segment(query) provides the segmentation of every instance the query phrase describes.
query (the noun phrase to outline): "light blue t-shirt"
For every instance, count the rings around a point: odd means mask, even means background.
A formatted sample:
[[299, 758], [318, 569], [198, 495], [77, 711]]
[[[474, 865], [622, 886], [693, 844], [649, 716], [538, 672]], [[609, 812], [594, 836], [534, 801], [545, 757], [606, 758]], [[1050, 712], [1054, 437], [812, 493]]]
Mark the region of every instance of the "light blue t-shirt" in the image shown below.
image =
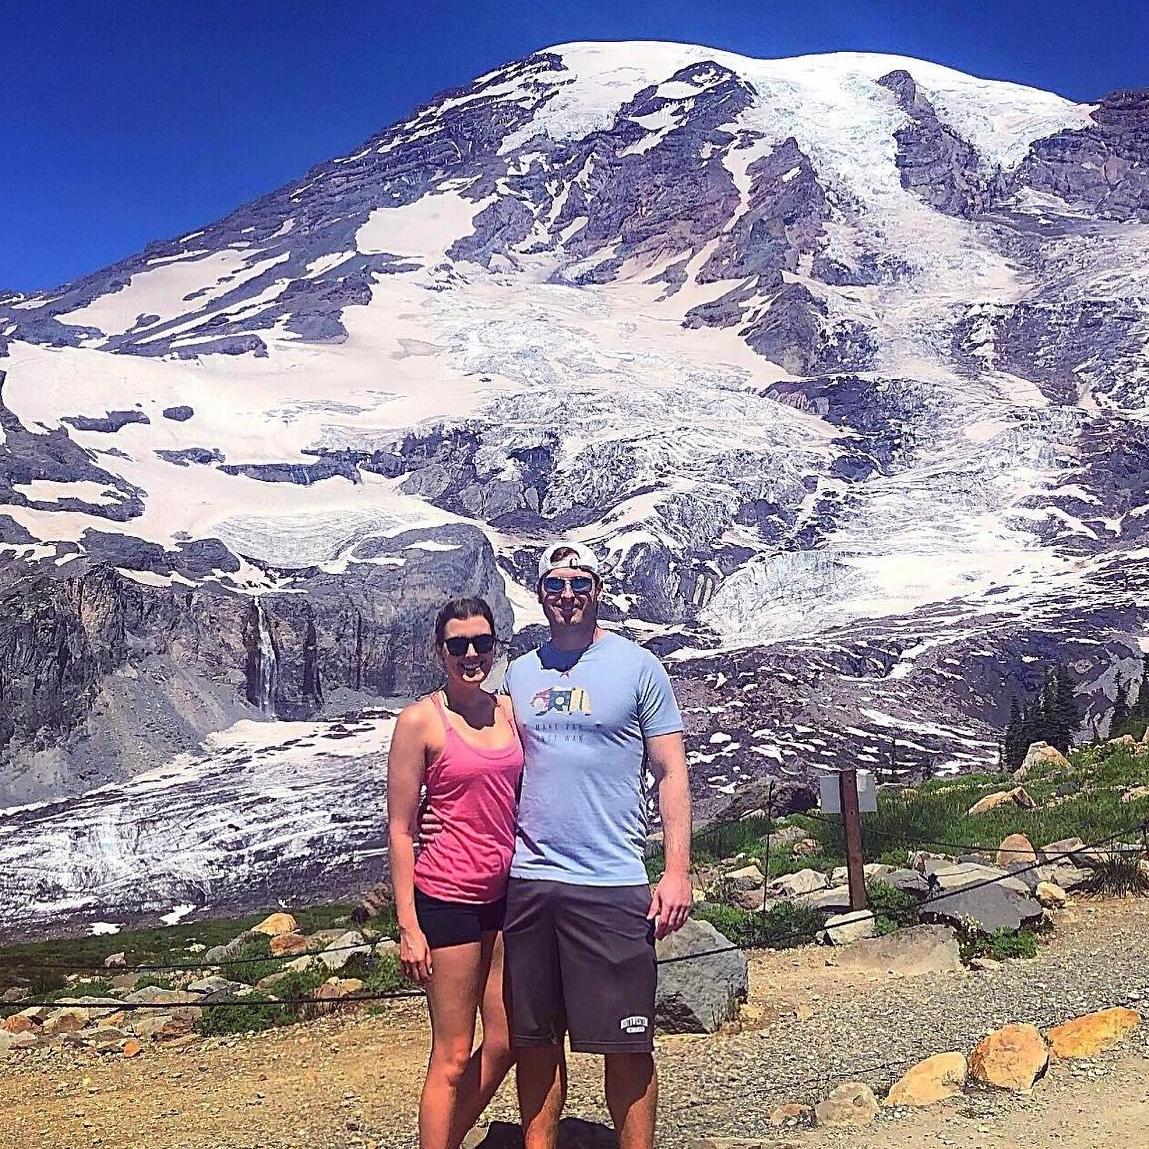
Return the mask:
[[682, 731], [682, 720], [668, 676], [656, 657], [634, 643], [609, 633], [582, 651], [557, 651], [549, 643], [515, 660], [507, 672], [505, 689], [511, 696], [525, 754], [512, 877], [605, 887], [643, 884], [648, 881], [643, 858], [648, 827], [643, 738]]

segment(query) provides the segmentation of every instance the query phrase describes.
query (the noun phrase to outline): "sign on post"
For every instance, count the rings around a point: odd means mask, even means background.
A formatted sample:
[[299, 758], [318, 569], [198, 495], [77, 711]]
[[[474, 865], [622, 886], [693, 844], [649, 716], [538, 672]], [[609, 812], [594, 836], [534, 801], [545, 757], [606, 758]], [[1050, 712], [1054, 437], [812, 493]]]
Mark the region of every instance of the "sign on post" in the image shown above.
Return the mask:
[[[822, 812], [828, 814], [842, 814], [841, 806], [839, 772], [834, 772], [820, 776], [820, 807]], [[870, 770], [856, 770], [859, 808], [860, 813], [872, 813], [877, 811], [876, 781], [874, 775]]]

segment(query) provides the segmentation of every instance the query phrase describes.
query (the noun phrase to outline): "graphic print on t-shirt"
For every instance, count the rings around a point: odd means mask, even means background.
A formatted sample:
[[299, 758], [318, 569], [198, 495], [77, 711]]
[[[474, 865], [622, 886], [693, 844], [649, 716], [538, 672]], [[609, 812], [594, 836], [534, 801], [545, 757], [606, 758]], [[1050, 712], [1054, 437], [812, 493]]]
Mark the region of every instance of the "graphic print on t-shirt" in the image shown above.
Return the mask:
[[532, 698], [532, 706], [536, 715], [540, 717], [552, 712], [569, 714], [580, 713], [588, 716], [592, 713], [589, 693], [583, 688], [577, 686], [564, 688], [548, 687], [538, 691]]

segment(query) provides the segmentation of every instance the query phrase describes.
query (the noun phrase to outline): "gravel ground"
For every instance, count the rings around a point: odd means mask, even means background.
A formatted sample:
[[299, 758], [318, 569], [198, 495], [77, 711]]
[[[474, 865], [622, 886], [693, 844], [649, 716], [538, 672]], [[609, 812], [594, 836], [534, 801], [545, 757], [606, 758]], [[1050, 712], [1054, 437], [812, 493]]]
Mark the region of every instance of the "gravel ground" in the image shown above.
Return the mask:
[[[768, 1113], [783, 1100], [819, 1101], [842, 1079], [862, 1079], [881, 1094], [899, 1075], [904, 1063], [952, 1049], [968, 1052], [986, 1033], [1011, 1020], [1047, 1026], [1109, 1004], [1149, 1004], [1149, 901], [1080, 906], [1062, 915], [1053, 939], [1032, 962], [1009, 962], [994, 970], [897, 979], [837, 967], [822, 948], [753, 955], [751, 1010], [759, 1015], [758, 1028], [726, 1036], [659, 1038], [662, 1091], [660, 1144], [679, 1147], [692, 1136], [758, 1138], [776, 1146], [790, 1145], [799, 1134], [769, 1128]], [[113, 1145], [120, 1149], [321, 1149], [337, 1144], [348, 1149], [414, 1149], [414, 1115], [428, 1036], [422, 1002], [395, 1002], [377, 1017], [358, 1012], [252, 1037], [197, 1042], [181, 1050], [158, 1046], [133, 1061], [62, 1048], [0, 1059], [0, 1149], [83, 1149]], [[1060, 1106], [1056, 1129], [1078, 1119], [1092, 1126], [1123, 1119], [1091, 1140], [1063, 1139], [1075, 1149], [1103, 1147], [1110, 1132], [1124, 1143], [1149, 1144], [1149, 1118], [1129, 1114], [1149, 1093], [1149, 1038], [1145, 1028], [1120, 1050], [1094, 1061], [1059, 1066], [1028, 1100], [975, 1091], [948, 1106], [909, 1118], [886, 1113], [870, 1129], [847, 1134], [802, 1133], [802, 1146], [910, 1148], [929, 1143], [987, 1149], [1014, 1144], [979, 1133], [1038, 1118], [1054, 1103]], [[605, 1124], [599, 1058], [572, 1057], [568, 1114]], [[488, 1119], [515, 1120], [514, 1092], [508, 1082], [492, 1107]], [[1041, 1149], [1061, 1142], [1062, 1134], [1050, 1132]]]

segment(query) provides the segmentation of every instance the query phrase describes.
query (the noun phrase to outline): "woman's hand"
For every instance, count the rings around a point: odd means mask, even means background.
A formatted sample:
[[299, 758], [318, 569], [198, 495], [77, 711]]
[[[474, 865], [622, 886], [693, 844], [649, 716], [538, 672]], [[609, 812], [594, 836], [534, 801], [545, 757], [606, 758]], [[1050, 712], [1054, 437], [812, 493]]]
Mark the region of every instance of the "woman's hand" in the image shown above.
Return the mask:
[[400, 930], [400, 959], [404, 975], [420, 985], [425, 985], [432, 977], [432, 955], [425, 936], [420, 929], [415, 927]]

